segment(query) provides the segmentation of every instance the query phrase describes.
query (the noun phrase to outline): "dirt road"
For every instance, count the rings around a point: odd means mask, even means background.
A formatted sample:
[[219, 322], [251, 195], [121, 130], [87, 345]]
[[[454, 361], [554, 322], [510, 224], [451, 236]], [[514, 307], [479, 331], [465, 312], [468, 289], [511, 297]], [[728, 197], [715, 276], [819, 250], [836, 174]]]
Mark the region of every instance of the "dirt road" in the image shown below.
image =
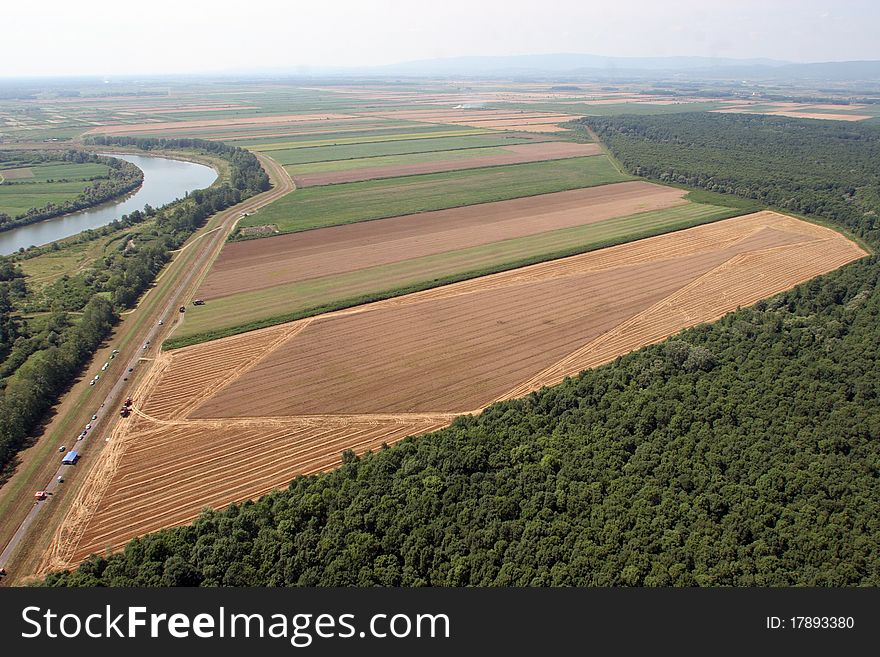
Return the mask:
[[[108, 358], [114, 344], [119, 351], [108, 374], [95, 386], [89, 386], [90, 376], [84, 376], [56, 407], [56, 415], [34, 447], [27, 464], [4, 486], [0, 509], [4, 518], [0, 541], [5, 546], [0, 556], [0, 565], [10, 573], [2, 583], [14, 584], [32, 571], [28, 566], [37, 560], [56, 526], [63, 521], [64, 513], [111, 432], [115, 422], [120, 421], [117, 409], [135, 382], [147, 374], [159, 344], [184, 316], [176, 310], [186, 305], [222, 248], [229, 233], [243, 214], [252, 212], [293, 190], [295, 185], [285, 170], [271, 159], [258, 155], [273, 184], [273, 188], [215, 215], [178, 253], [162, 274], [156, 287], [149, 292], [136, 310], [126, 315], [114, 332], [107, 347], [97, 353], [87, 371], [91, 371]], [[82, 460], [75, 466], [60, 466], [58, 448], [62, 444], [78, 452]], [[83, 441], [75, 438], [88, 422], [93, 426]], [[36, 490], [45, 490], [49, 495], [44, 501], [33, 501]], [[58, 475], [66, 478], [64, 483], [58, 482]], [[125, 364], [123, 368], [114, 365], [121, 362]]]

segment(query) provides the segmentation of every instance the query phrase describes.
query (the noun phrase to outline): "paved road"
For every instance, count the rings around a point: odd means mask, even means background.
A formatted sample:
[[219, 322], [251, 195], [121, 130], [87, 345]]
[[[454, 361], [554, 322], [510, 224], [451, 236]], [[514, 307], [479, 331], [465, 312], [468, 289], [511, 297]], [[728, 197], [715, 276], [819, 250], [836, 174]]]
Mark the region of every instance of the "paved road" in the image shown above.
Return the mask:
[[[118, 376], [98, 408], [92, 412], [98, 417], [91, 422], [92, 428], [84, 439], [74, 444], [80, 457], [89, 452], [89, 444], [103, 433], [109, 437], [114, 419], [119, 417], [117, 404], [121, 403], [124, 389], [128, 386], [128, 370], [151, 365], [148, 358], [158, 349], [161, 341], [186, 316], [178, 312], [178, 308], [186, 305], [222, 248], [228, 236], [243, 213], [251, 213], [295, 189], [293, 183], [286, 171], [273, 160], [258, 155], [264, 167], [275, 182], [275, 187], [220, 213], [220, 225], [212, 229], [201, 232], [185, 245], [164, 275], [169, 275], [183, 252], [191, 248], [197, 250], [194, 261], [184, 273], [174, 271], [172, 275], [181, 275], [181, 280], [166, 292], [167, 301], [159, 305], [160, 311], [154, 315], [152, 323], [144, 339], [150, 343], [145, 350], [138, 340], [133, 354], [120, 371], [118, 364], [122, 358], [115, 358], [102, 376]], [[40, 512], [52, 503], [53, 496], [61, 494], [64, 484], [58, 482], [58, 476], [66, 477], [75, 466], [59, 465], [58, 469], [42, 489], [26, 491], [22, 494], [32, 495], [38, 490], [45, 490], [48, 496], [44, 501], [36, 501], [0, 555], [0, 567], [6, 567], [12, 575], [11, 559]], [[126, 333], [124, 324], [122, 330], [115, 339], [120, 340]], [[64, 455], [54, 451], [60, 462]], [[158, 289], [151, 289], [150, 294], [158, 294]], [[165, 322], [159, 326], [160, 318]], [[137, 330], [136, 324], [131, 330]]]

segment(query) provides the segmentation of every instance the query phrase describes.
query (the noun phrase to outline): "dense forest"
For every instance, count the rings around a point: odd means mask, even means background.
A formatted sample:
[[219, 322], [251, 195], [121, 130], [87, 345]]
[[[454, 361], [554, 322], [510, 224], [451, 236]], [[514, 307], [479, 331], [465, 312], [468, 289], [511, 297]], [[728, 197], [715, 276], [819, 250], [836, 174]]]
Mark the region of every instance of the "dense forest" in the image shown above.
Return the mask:
[[[95, 556], [74, 571], [49, 575], [45, 585], [880, 585], [880, 260], [875, 255], [522, 399], [493, 405], [478, 417], [460, 417], [449, 428], [356, 459], [350, 452], [334, 473], [297, 478], [288, 489], [222, 511], [206, 511], [191, 525], [132, 540], [120, 555]], [[872, 136], [853, 137], [851, 148], [834, 149], [832, 131], [819, 122], [721, 116], [704, 119], [715, 127], [706, 133], [702, 115], [680, 115], [606, 121], [624, 136], [608, 141], [631, 170], [700, 180], [704, 171], [746, 196], [766, 188], [816, 199], [800, 209], [840, 209], [825, 216], [842, 222], [873, 246], [878, 244], [874, 217], [880, 205], [870, 191]], [[751, 158], [739, 157], [744, 132], [764, 126], [780, 133], [771, 141], [788, 156], [758, 147]], [[800, 154], [813, 163], [835, 154], [842, 160], [827, 168], [827, 190], [803, 182], [815, 174]], [[843, 212], [834, 194], [850, 185], [851, 211]], [[624, 121], [646, 136], [629, 136]]]
[[581, 122], [593, 129], [630, 172], [649, 178], [744, 197], [786, 210], [824, 217], [839, 222], [861, 236], [880, 242], [880, 128], [844, 122], [795, 119], [761, 115], [698, 113], [684, 113], [671, 116], [647, 116], [589, 117]]
[[149, 227], [123, 235], [103, 256], [78, 273], [67, 275], [39, 290], [29, 288], [15, 259], [32, 256], [31, 252], [0, 258], [0, 470], [7, 473], [17, 451], [21, 449], [48, 409], [79, 373], [102, 339], [108, 335], [120, 312], [135, 305], [175, 250], [213, 214], [269, 187], [269, 180], [255, 155], [241, 149], [197, 140], [162, 140], [159, 147], [155, 139], [101, 138], [101, 144], [209, 152], [230, 162], [230, 180], [206, 189], [194, 191], [185, 198], [158, 209], [147, 207], [123, 217], [108, 227], [111, 233], [150, 220]]
[[[48, 162], [89, 163], [103, 164], [109, 167], [109, 175], [96, 178], [76, 197], [59, 203], [49, 203], [42, 207], [34, 207], [15, 217], [0, 212], [0, 231], [9, 230], [98, 205], [118, 197], [139, 187], [143, 181], [143, 172], [136, 165], [121, 159], [102, 156], [88, 152], [75, 150], [59, 151], [17, 151], [3, 153], [4, 165], [19, 167]], [[5, 185], [23, 186], [36, 184], [26, 181], [4, 181]]]

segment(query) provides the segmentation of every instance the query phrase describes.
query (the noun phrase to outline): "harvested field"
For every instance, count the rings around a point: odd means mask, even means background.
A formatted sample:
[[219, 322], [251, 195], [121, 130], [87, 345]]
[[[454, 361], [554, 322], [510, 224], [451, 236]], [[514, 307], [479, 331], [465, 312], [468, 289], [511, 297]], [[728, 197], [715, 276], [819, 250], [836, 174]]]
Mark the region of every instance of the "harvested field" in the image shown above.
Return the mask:
[[435, 123], [469, 125], [494, 120], [534, 120], [541, 122], [565, 121], [577, 117], [573, 115], [551, 112], [536, 112], [520, 110], [464, 109], [430, 109], [426, 110], [404, 110], [372, 112], [364, 113], [359, 115], [387, 118], [398, 120], [427, 121]]
[[308, 174], [292, 175], [298, 188], [356, 181], [475, 168], [577, 157], [602, 154], [601, 147], [597, 144], [582, 144], [566, 142], [540, 142], [532, 144], [515, 145], [504, 148], [504, 153], [484, 157], [446, 159], [441, 151], [435, 161], [416, 164], [381, 167], [368, 167], [360, 169]]
[[132, 421], [119, 424], [46, 554], [41, 569], [69, 566], [93, 552], [117, 549], [134, 536], [191, 521], [203, 506], [223, 507], [285, 485], [294, 476], [335, 467], [342, 449], [360, 452], [447, 424], [456, 413], [476, 412], [493, 401], [519, 396], [704, 321], [709, 321], [865, 255], [861, 248], [832, 230], [771, 212], [760, 212], [683, 231], [261, 330], [161, 355], [134, 395], [138, 407]]
[[166, 131], [183, 132], [189, 129], [197, 128], [274, 124], [284, 124], [324, 120], [353, 118], [349, 115], [328, 113], [326, 114], [303, 114], [281, 115], [239, 118], [214, 119], [168, 122], [153, 122], [137, 124], [102, 126], [91, 130], [86, 134], [105, 134], [120, 135], [156, 133]]
[[156, 108], [144, 109], [140, 109], [141, 112], [148, 112], [154, 114], [181, 114], [201, 112], [224, 112], [233, 111], [256, 110], [260, 109], [258, 106], [219, 105], [221, 106], [196, 106], [181, 108], [170, 108], [160, 109]]
[[[869, 119], [874, 115], [866, 114], [845, 113], [838, 111], [817, 111], [813, 108], [803, 109], [781, 107], [775, 104], [770, 106], [762, 105], [756, 106], [742, 105], [711, 110], [718, 113], [737, 113], [764, 114], [794, 118], [851, 121], [859, 121]], [[845, 106], [838, 106], [838, 110], [847, 108]]]
[[558, 124], [522, 124], [514, 122], [500, 122], [494, 125], [488, 125], [484, 127], [499, 130], [512, 130], [530, 133], [556, 133], [562, 130]]
[[872, 115], [848, 114], [828, 112], [821, 112], [779, 111], [773, 111], [768, 113], [777, 116], [783, 116], [793, 118], [820, 119], [829, 120], [852, 121], [858, 121], [872, 118]]
[[515, 268], [694, 226], [739, 214], [734, 209], [695, 203], [688, 203], [594, 222], [586, 220], [580, 225], [411, 258], [325, 275], [211, 299], [209, 303], [192, 309], [187, 316], [187, 321], [177, 329], [172, 340], [180, 346], [215, 339], [222, 336], [286, 322], [323, 311], [351, 306]]
[[564, 114], [556, 112], [537, 112], [521, 110], [472, 110], [466, 109], [456, 110], [440, 109], [438, 110], [405, 110], [390, 112], [371, 112], [363, 115], [400, 120], [423, 121], [452, 125], [478, 127], [496, 130], [515, 130], [541, 132], [560, 131], [560, 124], [578, 117], [573, 114]]
[[210, 300], [242, 292], [424, 256], [608, 219], [640, 212], [684, 204], [685, 191], [641, 181], [632, 181], [589, 188], [371, 221], [283, 235], [266, 240], [229, 243], [225, 247], [196, 296]]

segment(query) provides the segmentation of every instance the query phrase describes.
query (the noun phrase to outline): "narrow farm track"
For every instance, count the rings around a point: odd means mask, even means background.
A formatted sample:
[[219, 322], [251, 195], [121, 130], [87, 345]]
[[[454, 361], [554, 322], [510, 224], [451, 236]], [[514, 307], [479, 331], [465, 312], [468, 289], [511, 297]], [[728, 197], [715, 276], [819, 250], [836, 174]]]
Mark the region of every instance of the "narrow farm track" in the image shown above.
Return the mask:
[[760, 212], [640, 241], [356, 307], [161, 354], [137, 389], [138, 407], [130, 422], [117, 425], [103, 458], [41, 563], [41, 571], [75, 564], [94, 552], [117, 549], [137, 535], [192, 521], [204, 507], [221, 507], [269, 493], [296, 477], [336, 468], [345, 449], [358, 454], [448, 425], [460, 413], [479, 413], [488, 403], [521, 396], [698, 323], [710, 321], [865, 255], [863, 249], [834, 231], [772, 212]]
[[[188, 303], [242, 213], [253, 211], [292, 191], [295, 187], [286, 171], [271, 159], [258, 155], [273, 184], [272, 188], [216, 215], [187, 245], [198, 245], [179, 252], [162, 274], [162, 281], [152, 292], [147, 302], [142, 301], [136, 312], [128, 315], [116, 330], [113, 340], [124, 345], [118, 359], [138, 368], [140, 382], [154, 380], [152, 372], [163, 364], [161, 356], [152, 362], [141, 359], [139, 345], [143, 342], [159, 343], [174, 326], [159, 326], [158, 319], [178, 316], [177, 307]], [[124, 446], [110, 439], [120, 434], [119, 429], [126, 423], [114, 420], [108, 412], [107, 427], [96, 425], [93, 431], [93, 441], [100, 432], [107, 432], [109, 444], [92, 446], [83, 443], [79, 450], [85, 458], [70, 478], [71, 482], [51, 498], [51, 504], [41, 503], [32, 507], [3, 550], [3, 560], [9, 570], [26, 573], [32, 566], [18, 567], [23, 562], [35, 565], [33, 550], [28, 554], [18, 548], [24, 543], [49, 545], [49, 553], [53, 553], [56, 538], [48, 539], [50, 533], [56, 536], [71, 531], [76, 533], [88, 517], [88, 506], [83, 506], [83, 500], [98, 499], [106, 486], [100, 480], [100, 473], [112, 473], [122, 454]], [[102, 405], [112, 409], [123, 396], [123, 389], [127, 388], [123, 370], [112, 384]], [[90, 391], [81, 385], [73, 389], [69, 396], [80, 395], [81, 399]], [[85, 412], [81, 400], [72, 407], [81, 415]], [[37, 523], [37, 516], [45, 509], [46, 518]], [[68, 524], [68, 516], [75, 521]]]

